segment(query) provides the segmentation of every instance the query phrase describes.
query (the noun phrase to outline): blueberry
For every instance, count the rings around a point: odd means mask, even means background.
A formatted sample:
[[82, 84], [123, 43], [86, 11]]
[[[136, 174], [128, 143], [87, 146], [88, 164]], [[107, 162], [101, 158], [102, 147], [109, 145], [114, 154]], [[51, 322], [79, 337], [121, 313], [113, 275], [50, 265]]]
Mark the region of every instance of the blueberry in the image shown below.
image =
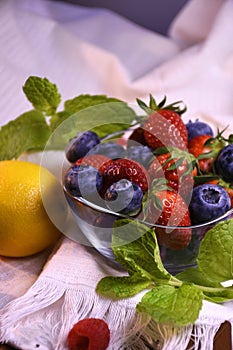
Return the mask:
[[143, 197], [143, 193], [140, 187], [134, 183], [126, 179], [122, 179], [117, 182], [113, 183], [107, 190], [105, 194], [106, 205], [110, 210], [124, 214], [132, 213], [139, 209], [140, 209]]
[[124, 154], [124, 157], [136, 161], [141, 164], [145, 167], [148, 168], [152, 159], [153, 159], [153, 154], [151, 148], [147, 147], [149, 146], [138, 145], [134, 145], [127, 148]]
[[66, 157], [69, 162], [73, 163], [77, 160], [83, 157], [94, 147], [101, 142], [97, 134], [91, 131], [85, 131], [85, 132], [78, 134], [76, 138], [71, 139], [66, 149]]
[[190, 119], [189, 121], [186, 125], [186, 127], [188, 134], [188, 140], [190, 140], [194, 137], [200, 135], [208, 135], [213, 136], [213, 131], [212, 129], [207, 123], [199, 121], [197, 118], [193, 123]]
[[231, 203], [230, 198], [228, 194], [222, 186], [211, 184], [204, 184], [196, 187], [193, 190], [191, 201], [189, 207], [191, 220], [192, 224], [197, 224], [207, 222], [215, 219], [221, 216], [228, 211], [231, 207]]
[[221, 176], [224, 181], [229, 182], [233, 182], [233, 144], [230, 144], [222, 148], [218, 155], [214, 165], [216, 173]]
[[64, 183], [65, 187], [70, 194], [77, 197], [82, 197], [88, 200], [92, 200], [98, 197], [98, 193], [102, 187], [103, 178], [100, 172], [95, 168], [89, 165], [74, 165], [69, 169], [65, 175]]
[[114, 159], [121, 158], [122, 155], [124, 151], [124, 148], [119, 144], [113, 142], [110, 142], [106, 143], [99, 143], [96, 147], [92, 148], [89, 154], [93, 155], [94, 154], [99, 154], [104, 155], [110, 158], [110, 159]]

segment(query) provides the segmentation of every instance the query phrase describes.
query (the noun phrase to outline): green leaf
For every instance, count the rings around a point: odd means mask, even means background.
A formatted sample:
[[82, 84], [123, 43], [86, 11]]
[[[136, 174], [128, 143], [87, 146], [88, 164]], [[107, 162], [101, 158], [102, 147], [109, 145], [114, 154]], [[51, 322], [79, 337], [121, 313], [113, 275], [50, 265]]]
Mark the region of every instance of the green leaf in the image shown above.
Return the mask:
[[203, 298], [203, 294], [198, 288], [191, 284], [183, 284], [178, 288], [168, 285], [160, 285], [155, 287], [144, 295], [141, 301], [137, 306], [137, 312], [145, 312], [149, 314], [156, 322], [161, 323], [167, 324], [175, 326], [182, 326], [194, 323], [198, 317], [202, 304]]
[[86, 108], [97, 105], [102, 104], [116, 102], [120, 102], [124, 103], [121, 100], [114, 98], [107, 97], [106, 95], [96, 95], [84, 94], [76, 97], [72, 99], [68, 100], [64, 103], [64, 110], [72, 113], [76, 113]]
[[195, 283], [197, 285], [209, 287], [214, 287], [218, 288], [222, 286], [221, 285], [219, 282], [214, 282], [216, 281], [209, 280], [208, 276], [204, 275], [203, 274], [199, 269], [200, 268], [196, 267], [194, 268], [188, 268], [185, 270], [176, 275], [175, 277], [182, 281], [187, 282]]
[[176, 275], [176, 279], [177, 278], [182, 281], [187, 282], [194, 283], [194, 284], [199, 286], [199, 288], [203, 291], [204, 297], [207, 300], [212, 302], [219, 303], [226, 301], [232, 300], [233, 298], [233, 289], [232, 287], [226, 288], [224, 287], [218, 282], [211, 280], [199, 270], [198, 266], [197, 268], [189, 268], [182, 272]]
[[34, 110], [24, 113], [14, 120], [1, 127], [0, 132], [0, 160], [14, 159], [19, 157], [23, 153], [28, 151], [37, 150], [43, 150], [48, 139], [50, 135], [50, 131], [49, 127], [46, 122], [44, 115], [41, 112]]
[[[130, 125], [136, 118], [136, 114], [126, 103], [115, 98], [108, 97], [104, 95], [91, 95], [87, 94], [85, 95], [81, 95], [65, 102], [65, 110], [72, 113], [76, 113], [88, 108], [93, 107], [85, 111], [84, 114], [86, 119], [85, 121], [95, 125], [91, 125], [86, 129], [91, 129], [98, 134], [101, 138], [113, 132], [124, 130], [126, 130]], [[79, 116], [84, 122], [84, 118], [81, 113]]]
[[221, 303], [232, 300], [233, 298], [233, 288], [222, 288], [222, 290], [220, 291], [216, 290], [215, 292], [203, 292], [205, 296], [205, 299], [211, 302], [217, 303]]
[[207, 182], [214, 180], [219, 179], [218, 175], [210, 174], [204, 174], [206, 175], [202, 175], [194, 176], [194, 180], [195, 186], [206, 183]]
[[56, 126], [51, 139], [49, 140], [48, 147], [50, 149], [64, 149], [70, 139], [76, 136], [78, 132], [83, 132], [89, 130], [96, 131], [99, 137], [103, 137], [110, 133], [121, 130], [125, 130], [131, 125], [135, 118], [135, 113], [132, 109], [128, 107], [126, 103], [120, 102], [108, 102], [110, 103], [97, 104], [93, 106], [83, 109], [76, 113], [70, 115], [71, 111], [66, 110], [52, 117], [51, 121], [54, 128]]
[[166, 270], [163, 265], [160, 257], [160, 253], [154, 230], [149, 228], [135, 220], [122, 219], [115, 222], [113, 233], [113, 239], [112, 248], [117, 261], [123, 266], [125, 267], [130, 275], [134, 275], [135, 273], [145, 279], [153, 281], [162, 280], [169, 280], [171, 276]]
[[50, 125], [51, 131], [55, 131], [57, 127], [72, 115], [74, 113], [67, 111], [61, 111], [53, 115], [50, 119]]
[[47, 78], [43, 78], [35, 76], [30, 76], [26, 81], [23, 87], [23, 90], [27, 98], [32, 104], [34, 108], [44, 113], [49, 116], [54, 114], [61, 100], [61, 96], [59, 93], [56, 85], [51, 83]]
[[150, 286], [151, 282], [147, 279], [143, 279], [135, 274], [135, 275], [131, 276], [113, 277], [109, 276], [105, 277], [99, 281], [96, 288], [96, 292], [106, 297], [114, 299], [121, 298], [126, 298], [131, 297], [137, 294], [145, 289]]
[[233, 219], [229, 219], [221, 222], [207, 232], [201, 243], [197, 260], [198, 268], [205, 278], [206, 277], [209, 281], [216, 282], [221, 282], [232, 279], [233, 275]]

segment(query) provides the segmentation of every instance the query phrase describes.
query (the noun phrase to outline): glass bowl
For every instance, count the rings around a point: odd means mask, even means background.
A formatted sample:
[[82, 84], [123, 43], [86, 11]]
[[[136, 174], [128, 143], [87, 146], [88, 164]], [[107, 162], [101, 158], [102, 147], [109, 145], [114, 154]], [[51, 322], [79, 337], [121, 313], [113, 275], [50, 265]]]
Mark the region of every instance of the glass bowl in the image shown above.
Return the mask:
[[[222, 216], [206, 223], [190, 226], [162, 226], [146, 222], [138, 217], [130, 217], [126, 215], [120, 214], [99, 206], [88, 201], [82, 197], [75, 197], [70, 194], [64, 186], [63, 188], [66, 199], [77, 224], [88, 241], [97, 251], [114, 263], [118, 264], [115, 259], [112, 249], [112, 243], [113, 225], [116, 220], [125, 219], [132, 221], [137, 221], [145, 227], [145, 231], [152, 228], [156, 231], [165, 231], [169, 234], [171, 233], [176, 234], [178, 228], [182, 235], [186, 233], [190, 234], [190, 240], [186, 247], [180, 250], [168, 248], [163, 245], [159, 245], [161, 259], [167, 271], [174, 275], [184, 270], [189, 267], [194, 267], [198, 264], [196, 263], [200, 243], [207, 231], [221, 221], [228, 219], [233, 216], [233, 208]], [[128, 242], [129, 242], [138, 238], [137, 233], [133, 235], [129, 233]], [[122, 230], [124, 235], [128, 235], [127, 227]], [[128, 237], [124, 237], [126, 242]]]

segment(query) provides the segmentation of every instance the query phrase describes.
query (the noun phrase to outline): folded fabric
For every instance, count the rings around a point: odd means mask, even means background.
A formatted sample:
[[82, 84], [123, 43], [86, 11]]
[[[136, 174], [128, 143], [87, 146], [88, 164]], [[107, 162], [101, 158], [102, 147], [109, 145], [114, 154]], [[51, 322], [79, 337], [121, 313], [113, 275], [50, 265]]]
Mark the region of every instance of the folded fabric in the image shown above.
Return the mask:
[[[231, 0], [215, 0], [215, 7], [212, 6], [212, 1], [206, 0], [200, 6], [200, 1], [194, 0], [186, 7], [185, 16], [177, 17], [171, 27], [171, 37], [167, 38], [139, 27], [108, 11], [95, 9], [89, 9], [69, 4], [40, 0], [33, 6], [30, 0], [3, 0], [0, 5], [0, 19], [1, 27], [0, 44], [4, 49], [0, 57], [1, 75], [0, 95], [4, 97], [1, 101], [0, 120], [2, 124], [18, 115], [31, 107], [22, 94], [22, 86], [29, 75], [46, 76], [58, 86], [64, 100], [85, 93], [102, 93], [135, 103], [136, 97], [147, 98], [151, 92], [158, 100], [166, 94], [171, 102], [182, 99], [188, 108], [184, 118], [192, 118], [201, 113], [205, 116], [209, 116], [221, 127], [232, 111], [232, 97], [233, 81], [232, 77], [233, 45], [229, 39], [233, 29], [233, 5]], [[209, 23], [203, 32], [203, 37], [196, 37], [193, 42], [188, 28], [198, 28], [200, 20], [204, 29], [204, 23]], [[181, 50], [181, 43], [188, 48]], [[210, 12], [212, 20], [207, 20]]]

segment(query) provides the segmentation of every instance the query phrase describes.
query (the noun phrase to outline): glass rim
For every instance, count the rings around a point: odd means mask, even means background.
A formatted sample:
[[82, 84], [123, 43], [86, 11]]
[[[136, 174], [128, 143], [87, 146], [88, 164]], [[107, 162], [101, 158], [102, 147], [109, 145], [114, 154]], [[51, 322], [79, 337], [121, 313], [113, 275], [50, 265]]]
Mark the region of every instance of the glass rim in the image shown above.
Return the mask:
[[71, 199], [76, 201], [86, 206], [105, 214], [109, 214], [116, 217], [121, 218], [132, 220], [137, 220], [141, 223], [145, 225], [148, 225], [152, 227], [171, 229], [171, 230], [178, 229], [196, 229], [208, 226], [216, 223], [225, 219], [232, 214], [233, 214], [233, 207], [226, 212], [222, 215], [210, 221], [198, 224], [186, 226], [178, 226], [180, 225], [172, 226], [166, 226], [154, 223], [149, 222], [145, 220], [140, 219], [135, 216], [131, 216], [124, 214], [112, 211], [112, 210], [102, 207], [94, 203], [89, 201], [82, 197], [72, 195], [66, 188], [63, 184], [63, 189], [64, 193], [70, 197]]

